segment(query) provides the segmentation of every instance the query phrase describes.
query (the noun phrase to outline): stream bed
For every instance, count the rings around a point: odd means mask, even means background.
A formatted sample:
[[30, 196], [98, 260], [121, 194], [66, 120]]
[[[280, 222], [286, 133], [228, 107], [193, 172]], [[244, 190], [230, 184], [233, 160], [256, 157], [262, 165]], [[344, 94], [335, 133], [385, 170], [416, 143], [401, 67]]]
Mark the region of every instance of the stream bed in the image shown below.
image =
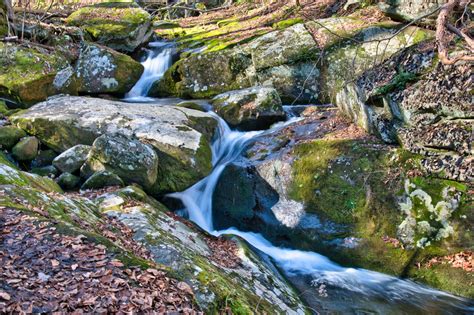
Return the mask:
[[[210, 112], [218, 122], [219, 131], [212, 144], [213, 168], [211, 174], [183, 192], [170, 194], [169, 197], [179, 199], [184, 206], [179, 212], [212, 235], [235, 235], [242, 238], [261, 254], [269, 257], [298, 291], [307, 304], [315, 313], [376, 314], [474, 314], [474, 302], [413, 282], [368, 270], [343, 267], [333, 262], [326, 257], [317, 253], [275, 246], [258, 233], [242, 231], [232, 227], [221, 231], [214, 230], [212, 210], [212, 198], [219, 178], [226, 166], [238, 158], [246, 147], [261, 136], [297, 121], [300, 118], [294, 117], [285, 122], [273, 125], [269, 130], [244, 132], [231, 129], [226, 122], [214, 113]], [[126, 96], [125, 101], [154, 103], [158, 106], [178, 104], [179, 99], [155, 99], [146, 96], [153, 83], [163, 76], [164, 72], [171, 66], [174, 52], [172, 45], [157, 42], [150, 45], [150, 50], [142, 63], [145, 68], [145, 72], [134, 88]], [[286, 111], [292, 108], [285, 106]]]

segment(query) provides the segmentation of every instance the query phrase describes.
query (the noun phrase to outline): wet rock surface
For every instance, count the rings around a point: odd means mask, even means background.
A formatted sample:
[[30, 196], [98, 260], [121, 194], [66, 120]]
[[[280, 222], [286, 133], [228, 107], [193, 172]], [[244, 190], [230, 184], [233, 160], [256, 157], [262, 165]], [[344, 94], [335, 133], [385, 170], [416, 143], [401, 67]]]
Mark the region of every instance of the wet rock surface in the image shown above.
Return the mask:
[[273, 88], [259, 87], [252, 88], [229, 92], [218, 95], [212, 99], [211, 103], [214, 110], [231, 126], [243, 130], [253, 130], [266, 129], [271, 125], [277, 121], [284, 120], [286, 116], [282, 107], [282, 103], [277, 91]]

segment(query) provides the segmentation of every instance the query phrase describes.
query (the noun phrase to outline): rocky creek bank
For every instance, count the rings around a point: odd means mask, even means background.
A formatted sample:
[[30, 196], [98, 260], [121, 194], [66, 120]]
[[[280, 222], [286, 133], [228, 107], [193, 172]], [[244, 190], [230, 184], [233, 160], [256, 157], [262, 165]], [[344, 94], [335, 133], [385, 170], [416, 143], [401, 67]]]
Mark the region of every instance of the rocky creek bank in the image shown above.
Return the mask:
[[[51, 224], [60, 235], [77, 238], [97, 248], [121, 269], [160, 270], [154, 277], [164, 279], [182, 301], [178, 310], [193, 309], [206, 312], [261, 313], [304, 313], [308, 311], [294, 289], [282, 278], [269, 259], [263, 258], [238, 237], [213, 237], [163, 206], [165, 194], [183, 191], [208, 176], [212, 169], [212, 143], [217, 139], [218, 123], [210, 109], [238, 130], [262, 130], [297, 113], [301, 119], [276, 132], [259, 137], [246, 148], [241, 157], [225, 168], [213, 196], [213, 217], [216, 229], [231, 227], [258, 232], [281, 246], [319, 252], [343, 265], [369, 269], [412, 279], [461, 296], [474, 298], [472, 264], [474, 216], [473, 196], [474, 186], [472, 64], [463, 62], [448, 66], [439, 63], [431, 29], [422, 25], [405, 27], [400, 20], [413, 19], [401, 5], [394, 20], [393, 6], [383, 7], [385, 14], [375, 6], [344, 13], [325, 13], [310, 19], [301, 17], [268, 23], [269, 16], [231, 19], [223, 15], [200, 24], [200, 17], [170, 22], [156, 20], [136, 4], [95, 4], [75, 11], [68, 18], [43, 26], [27, 24], [25, 36], [32, 42], [0, 42], [0, 225], [24, 214], [34, 225]], [[120, 100], [136, 83], [145, 70], [137, 58], [150, 40], [174, 40], [178, 51], [173, 64], [151, 88], [150, 97], [180, 97], [160, 106], [150, 103], [128, 103]], [[15, 285], [3, 289], [18, 302]], [[452, 45], [450, 54], [463, 53], [462, 45]], [[32, 39], [43, 35], [41, 46]], [[119, 233], [120, 228], [128, 231], [127, 238]], [[0, 308], [11, 304], [0, 299]]]

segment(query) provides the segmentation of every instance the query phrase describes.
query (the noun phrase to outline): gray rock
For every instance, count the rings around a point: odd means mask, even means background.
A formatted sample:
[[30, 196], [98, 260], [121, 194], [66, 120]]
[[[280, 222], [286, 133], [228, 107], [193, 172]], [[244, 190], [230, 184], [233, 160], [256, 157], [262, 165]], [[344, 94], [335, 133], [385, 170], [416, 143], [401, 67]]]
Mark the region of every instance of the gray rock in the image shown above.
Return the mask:
[[37, 156], [39, 147], [40, 144], [38, 139], [35, 137], [25, 137], [20, 140], [12, 149], [12, 153], [15, 159], [19, 161], [31, 161]]
[[215, 111], [230, 125], [245, 130], [265, 129], [277, 121], [284, 120], [286, 116], [282, 107], [282, 103], [277, 91], [275, 89], [266, 87], [256, 87], [224, 93], [217, 96], [211, 101]]
[[59, 186], [65, 190], [72, 190], [79, 187], [80, 182], [80, 178], [79, 177], [69, 173], [63, 173], [57, 178], [57, 182]]
[[300, 61], [304, 61], [314, 59], [318, 56], [318, 46], [311, 35], [306, 28], [304, 24], [300, 23], [279, 31], [275, 31], [264, 35], [255, 39], [248, 44], [243, 46], [242, 50], [247, 53], [251, 54], [253, 63], [256, 70], [266, 69], [287, 64], [292, 64]]
[[78, 91], [85, 93], [118, 93], [123, 94], [129, 91], [138, 80], [143, 72], [143, 66], [139, 63], [128, 56], [115, 51], [109, 48], [95, 44], [82, 42], [79, 58], [76, 64], [75, 71], [77, 79]]
[[110, 135], [103, 135], [97, 138], [94, 142], [87, 159], [86, 169], [91, 171], [98, 172], [106, 170], [116, 174], [128, 183], [136, 183], [150, 189], [156, 182], [158, 174], [158, 156], [152, 146], [119, 134], [112, 134]]
[[87, 157], [92, 147], [88, 145], [77, 145], [65, 151], [58, 156], [53, 160], [53, 165], [57, 168], [62, 172], [73, 173], [80, 169], [87, 159]]
[[62, 96], [38, 104], [23, 113], [12, 118], [15, 124], [21, 126], [41, 139], [44, 144], [57, 151], [64, 151], [78, 144], [92, 145], [95, 139], [104, 134], [119, 134], [129, 138], [134, 139], [153, 147], [160, 159], [158, 178], [154, 186], [149, 188], [148, 192], [155, 195], [173, 191], [182, 191], [207, 175], [212, 168], [210, 142], [216, 129], [217, 121], [209, 114], [190, 109], [171, 106], [158, 106], [151, 104], [140, 104], [126, 103], [95, 98]]
[[100, 171], [95, 173], [87, 179], [81, 187], [81, 190], [92, 189], [97, 189], [112, 186], [124, 186], [124, 182], [119, 176], [113, 173], [106, 171]]
[[30, 172], [41, 176], [45, 176], [47, 177], [54, 178], [59, 175], [59, 173], [58, 169], [51, 165], [47, 166], [39, 167], [32, 168]]
[[[389, 16], [393, 18], [398, 19], [405, 21], [412, 21], [419, 17], [429, 13], [441, 6], [447, 2], [446, 0], [386, 0], [379, 3], [379, 8], [385, 13]], [[432, 20], [434, 20], [437, 14], [435, 13], [429, 17]]]

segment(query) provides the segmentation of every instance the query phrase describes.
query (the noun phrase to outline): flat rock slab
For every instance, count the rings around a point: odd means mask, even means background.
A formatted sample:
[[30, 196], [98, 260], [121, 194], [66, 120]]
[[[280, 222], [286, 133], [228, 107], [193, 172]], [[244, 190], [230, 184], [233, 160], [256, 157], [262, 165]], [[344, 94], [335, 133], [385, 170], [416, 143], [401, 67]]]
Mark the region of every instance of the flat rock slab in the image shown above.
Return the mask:
[[160, 157], [160, 163], [158, 180], [151, 193], [161, 193], [171, 191], [180, 191], [207, 175], [211, 169], [211, 152], [209, 143], [214, 133], [217, 123], [211, 115], [195, 110], [171, 106], [160, 106], [151, 104], [135, 103], [126, 103], [95, 98], [64, 96], [52, 99], [38, 104], [26, 111], [12, 118], [13, 122], [29, 133], [35, 135], [45, 144], [56, 151], [61, 152], [79, 144], [91, 145], [96, 138], [104, 134], [119, 134], [151, 145], [157, 152]]

